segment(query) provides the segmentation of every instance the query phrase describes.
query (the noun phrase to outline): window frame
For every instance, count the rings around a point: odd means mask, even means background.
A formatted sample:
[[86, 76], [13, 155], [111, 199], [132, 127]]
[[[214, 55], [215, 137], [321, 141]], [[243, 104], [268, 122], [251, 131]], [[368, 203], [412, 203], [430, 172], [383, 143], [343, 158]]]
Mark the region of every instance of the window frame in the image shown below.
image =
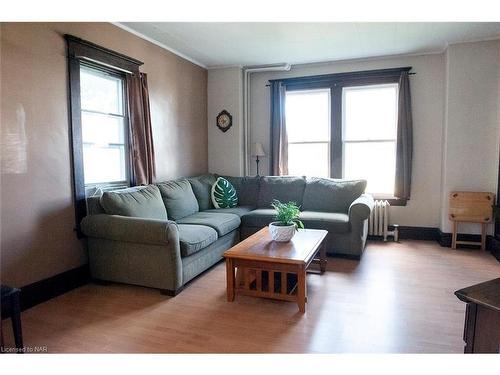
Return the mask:
[[[299, 93], [297, 92], [328, 92], [329, 108], [328, 108], [330, 120], [331, 118], [331, 107], [332, 109], [331, 102], [332, 98], [331, 97], [331, 91], [326, 88], [316, 88], [314, 89], [302, 89], [290, 90], [286, 90], [287, 94], [289, 92]], [[329, 133], [329, 140], [327, 141], [293, 142], [287, 141], [287, 145], [290, 144], [323, 144], [327, 143], [328, 145], [328, 153], [330, 156], [331, 152], [331, 143], [332, 139], [331, 132], [331, 128], [330, 126]], [[329, 158], [328, 163], [328, 169], [331, 174], [331, 161]]]
[[[80, 222], [87, 215], [86, 188], [84, 179], [83, 158], [83, 148], [80, 79], [80, 69], [82, 64], [104, 71], [109, 74], [117, 74], [124, 77], [124, 113], [129, 120], [129, 109], [127, 81], [127, 75], [139, 74], [139, 67], [144, 64], [140, 61], [71, 35], [64, 34], [67, 46], [68, 69], [69, 135], [71, 148], [70, 152], [72, 175], [73, 195], [75, 210], [75, 230], [78, 238], [84, 237], [80, 229]], [[134, 185], [134, 178], [130, 160], [131, 153], [129, 152], [127, 169], [130, 183]], [[130, 121], [127, 120], [128, 126], [127, 137], [130, 145]]]
[[[269, 81], [281, 81], [285, 86], [286, 91], [317, 89], [331, 89], [330, 99], [331, 129], [330, 134], [331, 138], [330, 143], [330, 178], [343, 179], [343, 141], [342, 136], [343, 116], [342, 105], [343, 107], [342, 92], [344, 87], [377, 85], [382, 84], [398, 83], [400, 75], [402, 71], [410, 71], [412, 67], [382, 69], [331, 74], [271, 80]], [[392, 206], [406, 206], [408, 199], [400, 198], [388, 198], [381, 196], [374, 196], [374, 199], [380, 199], [387, 200]]]

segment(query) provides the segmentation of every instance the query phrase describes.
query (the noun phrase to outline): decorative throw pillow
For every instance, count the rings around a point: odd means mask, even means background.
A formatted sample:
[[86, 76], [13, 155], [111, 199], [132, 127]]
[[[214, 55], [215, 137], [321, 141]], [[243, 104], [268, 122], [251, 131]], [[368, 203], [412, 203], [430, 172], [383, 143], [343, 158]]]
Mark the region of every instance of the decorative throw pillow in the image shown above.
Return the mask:
[[215, 208], [231, 208], [237, 206], [238, 198], [234, 186], [227, 180], [225, 178], [219, 177], [213, 185], [212, 184], [211, 195], [212, 201]]

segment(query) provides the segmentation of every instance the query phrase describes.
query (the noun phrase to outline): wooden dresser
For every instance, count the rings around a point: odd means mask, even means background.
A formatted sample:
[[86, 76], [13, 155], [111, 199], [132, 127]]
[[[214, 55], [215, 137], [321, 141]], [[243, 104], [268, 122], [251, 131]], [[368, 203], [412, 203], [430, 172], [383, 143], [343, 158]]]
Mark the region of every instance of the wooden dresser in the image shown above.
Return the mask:
[[465, 346], [464, 353], [500, 353], [500, 278], [492, 280], [462, 289], [455, 292], [455, 295], [462, 301], [467, 303], [466, 310], [464, 333]]

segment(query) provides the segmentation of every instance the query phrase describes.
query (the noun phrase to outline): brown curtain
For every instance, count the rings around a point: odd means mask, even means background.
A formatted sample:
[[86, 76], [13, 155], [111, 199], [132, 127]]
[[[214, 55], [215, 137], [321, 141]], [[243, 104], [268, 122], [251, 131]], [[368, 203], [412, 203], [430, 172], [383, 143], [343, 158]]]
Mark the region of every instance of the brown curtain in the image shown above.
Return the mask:
[[411, 176], [412, 168], [412, 145], [413, 141], [411, 103], [409, 76], [408, 71], [403, 71], [400, 76], [399, 83], [398, 110], [397, 135], [397, 151], [396, 166], [395, 195], [397, 198], [410, 199]]
[[129, 103], [129, 114], [131, 143], [131, 159], [133, 176], [132, 181], [133, 185], [144, 185], [153, 183], [155, 179], [155, 168], [154, 151], [152, 133], [147, 75], [144, 72], [139, 74], [127, 75], [127, 83]]
[[288, 144], [285, 119], [285, 103], [286, 91], [285, 86], [282, 82], [276, 81], [271, 81], [271, 144], [270, 161], [270, 175], [288, 175]]

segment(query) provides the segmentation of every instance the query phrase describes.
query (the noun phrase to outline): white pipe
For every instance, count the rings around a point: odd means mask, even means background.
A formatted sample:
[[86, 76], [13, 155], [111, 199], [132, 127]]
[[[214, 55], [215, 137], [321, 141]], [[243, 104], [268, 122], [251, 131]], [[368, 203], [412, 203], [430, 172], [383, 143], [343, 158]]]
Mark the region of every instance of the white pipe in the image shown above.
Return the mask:
[[250, 148], [250, 139], [249, 135], [250, 131], [249, 127], [250, 119], [249, 109], [250, 107], [250, 91], [249, 78], [252, 73], [274, 71], [288, 71], [291, 69], [291, 65], [287, 63], [263, 66], [245, 67], [243, 69], [243, 125], [244, 129], [243, 138], [244, 158], [243, 175], [248, 175], [250, 171], [249, 157], [248, 152]]

